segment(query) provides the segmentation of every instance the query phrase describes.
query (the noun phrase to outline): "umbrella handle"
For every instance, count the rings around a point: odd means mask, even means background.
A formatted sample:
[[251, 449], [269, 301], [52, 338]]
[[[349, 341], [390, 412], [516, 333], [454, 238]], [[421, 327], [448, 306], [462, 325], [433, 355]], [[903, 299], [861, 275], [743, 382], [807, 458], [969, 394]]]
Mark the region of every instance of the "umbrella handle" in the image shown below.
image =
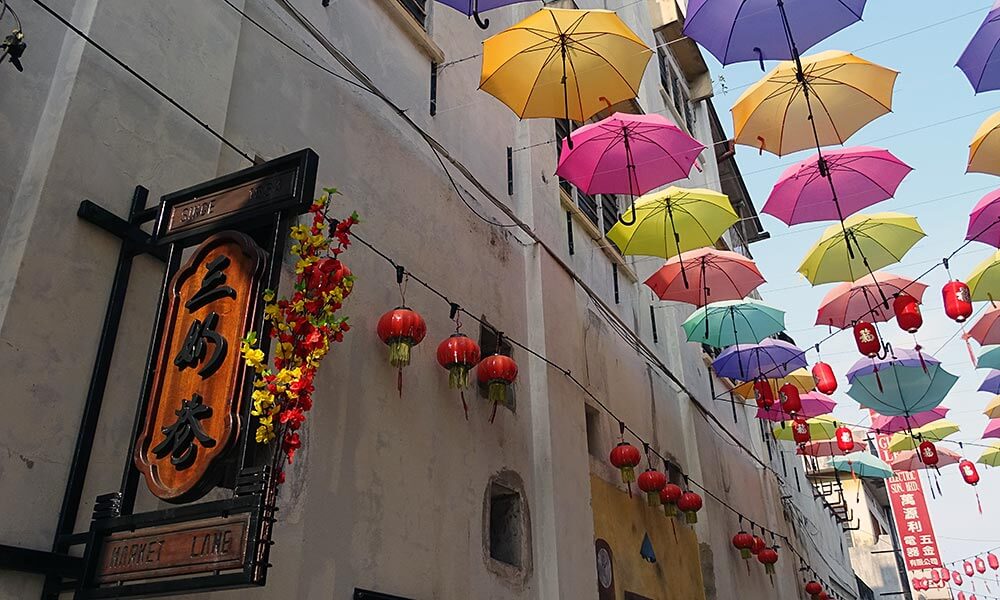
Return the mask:
[[489, 18], [484, 19], [480, 17], [478, 10], [474, 10], [472, 15], [476, 23], [480, 28], [484, 30], [488, 29], [490, 22]]
[[629, 226], [634, 225], [637, 221], [637, 217], [635, 207], [635, 200], [632, 196], [631, 205], [631, 221], [626, 221], [624, 218], [624, 214], [619, 216], [618, 219], [623, 225]]

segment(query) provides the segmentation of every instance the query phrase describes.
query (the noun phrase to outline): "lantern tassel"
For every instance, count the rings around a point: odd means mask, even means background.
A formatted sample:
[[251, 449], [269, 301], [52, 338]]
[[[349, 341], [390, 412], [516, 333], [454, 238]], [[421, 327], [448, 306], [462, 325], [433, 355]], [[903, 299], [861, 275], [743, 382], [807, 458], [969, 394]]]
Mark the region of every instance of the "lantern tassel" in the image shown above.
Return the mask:
[[977, 498], [977, 503], [978, 511], [982, 516], [983, 512], [981, 501], [978, 492], [978, 490], [975, 490], [976, 500]]
[[397, 370], [397, 388], [400, 399], [402, 397], [403, 375], [402, 367], [400, 366]]
[[972, 346], [969, 342], [969, 338], [967, 334], [963, 336], [968, 354], [972, 363], [973, 367], [975, 367], [977, 362]]
[[469, 419], [469, 414], [468, 405], [464, 395], [464, 390], [460, 390], [460, 395], [465, 416], [465, 420], [468, 421]]
[[921, 366], [922, 370], [929, 376], [929, 372], [924, 358], [921, 351], [923, 347], [916, 343], [915, 348], [916, 352], [917, 351]]

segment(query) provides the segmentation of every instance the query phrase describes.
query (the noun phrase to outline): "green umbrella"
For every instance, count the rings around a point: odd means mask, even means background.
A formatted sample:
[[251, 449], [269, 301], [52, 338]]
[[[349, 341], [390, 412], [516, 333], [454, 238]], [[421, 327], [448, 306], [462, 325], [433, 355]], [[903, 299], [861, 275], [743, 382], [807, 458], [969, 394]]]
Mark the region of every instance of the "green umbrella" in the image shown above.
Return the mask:
[[688, 341], [704, 343], [717, 348], [724, 348], [737, 344], [748, 344], [757, 343], [785, 329], [784, 312], [757, 300], [746, 299], [714, 302], [695, 312], [682, 324]]
[[833, 464], [835, 469], [844, 472], [850, 472], [854, 475], [860, 477], [878, 478], [883, 479], [891, 477], [893, 472], [891, 466], [877, 457], [866, 451], [859, 451], [843, 456], [837, 456], [833, 457]]
[[1000, 346], [992, 346], [980, 354], [977, 360], [976, 367], [978, 369], [1000, 369]]

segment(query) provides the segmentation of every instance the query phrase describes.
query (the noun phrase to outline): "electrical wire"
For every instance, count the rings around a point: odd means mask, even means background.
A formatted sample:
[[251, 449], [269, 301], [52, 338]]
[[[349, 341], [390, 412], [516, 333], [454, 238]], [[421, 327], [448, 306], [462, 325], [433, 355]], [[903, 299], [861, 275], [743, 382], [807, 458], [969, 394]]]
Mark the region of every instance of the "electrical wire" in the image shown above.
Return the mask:
[[0, 0], [0, 21], [3, 17], [9, 11], [16, 23], [16, 27], [18, 31], [23, 31], [22, 24], [18, 16], [12, 7], [8, 4], [8, 0]]

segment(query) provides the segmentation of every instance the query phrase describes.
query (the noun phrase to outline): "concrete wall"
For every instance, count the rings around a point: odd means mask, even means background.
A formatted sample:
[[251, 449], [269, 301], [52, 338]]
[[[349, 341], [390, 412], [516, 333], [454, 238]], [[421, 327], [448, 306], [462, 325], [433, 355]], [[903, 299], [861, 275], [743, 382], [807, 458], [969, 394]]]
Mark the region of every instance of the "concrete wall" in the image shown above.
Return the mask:
[[[572, 223], [577, 251], [568, 254], [565, 205], [560, 204], [552, 120], [519, 121], [493, 98], [477, 91], [479, 60], [448, 65], [439, 73], [438, 116], [428, 113], [431, 44], [450, 62], [475, 55], [483, 38], [537, 10], [537, 1], [489, 14], [494, 24], [486, 34], [445, 6], [431, 2], [427, 40], [405, 27], [390, 0], [338, 0], [325, 10], [319, 2], [296, 0], [293, 4], [397, 103], [538, 233], [555, 257], [514, 229], [494, 227], [471, 213], [426, 145], [386, 104], [300, 60], [224, 4], [118, 0], [64, 0], [52, 6], [242, 149], [269, 159], [308, 146], [321, 155], [319, 182], [342, 190], [333, 212], [357, 210], [365, 220], [358, 233], [495, 326], [570, 370], [598, 397], [698, 480], [759, 521], [789, 533], [815, 566], [851, 582], [838, 531], [804, 486], [782, 505], [797, 476], [782, 471], [776, 454], [765, 472], [736, 442], [763, 461], [770, 456], [745, 408], [733, 424], [729, 405], [713, 400], [701, 348], [683, 342], [678, 325], [691, 308], [657, 304], [657, 343], [649, 319], [651, 296], [639, 283], [660, 266], [658, 260], [629, 259], [620, 263], [620, 299], [614, 303], [610, 256], [578, 217]], [[444, 302], [410, 284], [406, 302], [424, 315], [431, 332], [406, 372], [402, 399], [373, 326], [381, 313], [399, 304], [391, 267], [358, 245], [345, 258], [360, 280], [345, 309], [355, 327], [323, 366], [302, 451], [285, 484], [267, 589], [189, 596], [193, 598], [348, 598], [356, 586], [422, 599], [595, 598], [594, 540], [610, 522], [594, 498], [614, 495], [601, 481], [615, 481], [606, 462], [618, 425], [602, 415], [588, 450], [585, 396], [563, 374], [515, 349], [520, 368], [516, 413], [503, 409], [491, 425], [487, 402], [473, 397], [469, 422], [432, 355], [437, 342], [453, 331]], [[6, 141], [0, 160], [0, 373], [13, 406], [0, 423], [1, 542], [46, 550], [51, 542], [119, 243], [75, 216], [77, 201], [88, 197], [122, 216], [136, 183], [150, 188], [152, 198], [245, 166], [242, 159], [32, 4], [17, 6], [29, 35], [25, 75], [0, 68], [0, 130]], [[118, 488], [162, 265], [142, 257], [136, 263], [77, 529], [84, 530], [95, 496]], [[799, 598], [797, 563], [784, 554], [772, 588], [760, 568], [748, 575], [728, 540], [738, 527], [733, 515], [709, 499], [697, 532], [703, 578], [688, 567], [685, 581], [703, 584], [708, 598]], [[498, 567], [484, 550], [483, 510], [490, 478], [504, 471], [522, 480], [531, 526], [531, 566], [516, 577]], [[700, 409], [623, 341], [559, 261], [569, 265], [701, 400]], [[238, 0], [236, 4], [297, 49], [342, 73], [326, 52], [276, 1]], [[647, 70], [639, 99], [642, 109], [678, 118], [663, 100], [654, 59]], [[41, 578], [0, 572], [0, 598], [37, 598]], [[657, 44], [643, 2], [629, 4], [618, 13], [651, 45]], [[693, 542], [663, 543], [663, 564], [692, 564]], [[718, 169], [707, 152], [700, 171], [679, 185], [716, 187]], [[476, 191], [464, 199], [489, 220], [508, 221]], [[505, 154], [507, 147], [529, 148], [515, 152], [515, 194], [507, 196]], [[711, 144], [706, 107], [698, 104], [695, 136]], [[713, 413], [739, 440], [734, 443], [705, 414]], [[138, 508], [153, 509], [159, 504], [143, 491]], [[581, 8], [604, 7], [598, 0], [579, 1]], [[471, 187], [452, 169], [459, 186]]]

